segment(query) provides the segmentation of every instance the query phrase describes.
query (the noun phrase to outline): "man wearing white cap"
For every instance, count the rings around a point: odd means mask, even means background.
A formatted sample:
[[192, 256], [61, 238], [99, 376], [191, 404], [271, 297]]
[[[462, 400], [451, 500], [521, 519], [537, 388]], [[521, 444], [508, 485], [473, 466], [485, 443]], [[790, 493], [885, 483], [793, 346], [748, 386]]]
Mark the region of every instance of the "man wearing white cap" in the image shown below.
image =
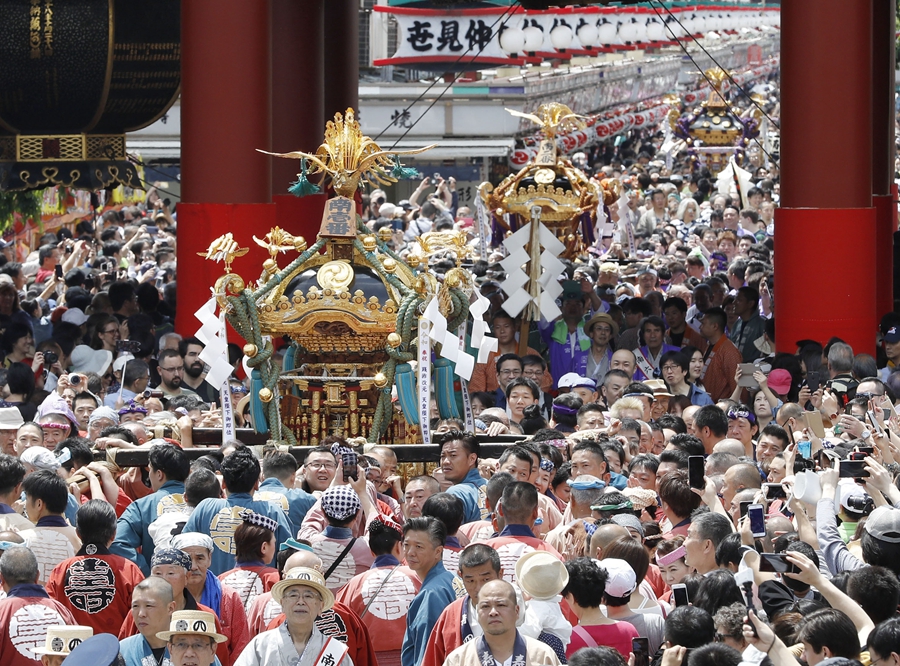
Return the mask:
[[0, 410], [0, 453], [13, 456], [17, 455], [15, 449], [15, 441], [18, 428], [24, 423], [21, 412], [15, 407], [2, 407]]
[[465, 643], [449, 654], [445, 663], [449, 666], [500, 665], [510, 662], [513, 666], [556, 665], [559, 661], [553, 651], [546, 645], [534, 639], [521, 635], [516, 627], [519, 609], [515, 589], [507, 581], [498, 580], [489, 582], [483, 586], [478, 594], [476, 609], [479, 623], [485, 631], [480, 638]]
[[323, 611], [331, 608], [334, 602], [334, 594], [325, 586], [325, 579], [319, 571], [302, 567], [297, 567], [287, 572], [284, 579], [272, 588], [272, 598], [280, 603], [286, 616], [286, 622], [277, 628], [263, 633], [253, 638], [235, 662], [235, 666], [352, 666], [347, 645], [336, 639], [324, 636], [315, 626], [316, 617]]
[[631, 565], [627, 561], [616, 558], [605, 558], [597, 562], [599, 566], [606, 570], [609, 577], [606, 584], [606, 591], [604, 599], [606, 606], [606, 615], [611, 619], [626, 622], [634, 626], [640, 636], [648, 638], [650, 643], [650, 654], [655, 654], [665, 639], [665, 621], [661, 615], [650, 612], [640, 612], [631, 609], [629, 605], [633, 593], [638, 589], [636, 573]]
[[158, 632], [157, 637], [167, 641], [167, 649], [173, 666], [211, 666], [216, 660], [216, 645], [227, 640], [225, 636], [216, 632], [215, 617], [210, 613], [202, 611], [177, 611], [172, 615], [169, 631]]
[[593, 403], [597, 401], [596, 383], [594, 380], [578, 374], [579, 373], [571, 372], [560, 377], [558, 384], [560, 394], [571, 392], [581, 398], [583, 404]]

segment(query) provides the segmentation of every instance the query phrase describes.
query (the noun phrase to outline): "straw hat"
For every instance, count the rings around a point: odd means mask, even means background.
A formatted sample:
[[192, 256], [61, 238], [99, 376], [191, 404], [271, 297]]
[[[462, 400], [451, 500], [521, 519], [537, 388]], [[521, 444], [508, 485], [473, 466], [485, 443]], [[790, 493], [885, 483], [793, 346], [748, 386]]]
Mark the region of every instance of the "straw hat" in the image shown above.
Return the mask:
[[85, 640], [93, 636], [93, 628], [88, 626], [70, 625], [48, 626], [44, 648], [34, 648], [33, 652], [38, 655], [45, 655], [66, 656], [74, 649]]
[[216, 632], [216, 616], [204, 611], [185, 610], [173, 612], [170, 622], [170, 631], [157, 632], [157, 638], [164, 640], [170, 640], [173, 635], [183, 634], [207, 636], [214, 639], [216, 643], [226, 642], [227, 637]]
[[548, 601], [559, 595], [569, 582], [569, 576], [564, 564], [556, 557], [546, 551], [532, 551], [521, 557], [516, 564], [516, 578], [520, 588], [534, 599], [541, 601]]
[[661, 379], [645, 379], [642, 383], [652, 389], [655, 397], [674, 397], [672, 393], [668, 389], [666, 383]]
[[323, 610], [330, 609], [334, 604], [334, 593], [326, 587], [323, 575], [315, 569], [304, 567], [294, 567], [286, 573], [284, 579], [275, 584], [271, 590], [272, 600], [280, 603], [285, 592], [291, 587], [301, 585], [310, 587], [316, 590], [323, 596]]

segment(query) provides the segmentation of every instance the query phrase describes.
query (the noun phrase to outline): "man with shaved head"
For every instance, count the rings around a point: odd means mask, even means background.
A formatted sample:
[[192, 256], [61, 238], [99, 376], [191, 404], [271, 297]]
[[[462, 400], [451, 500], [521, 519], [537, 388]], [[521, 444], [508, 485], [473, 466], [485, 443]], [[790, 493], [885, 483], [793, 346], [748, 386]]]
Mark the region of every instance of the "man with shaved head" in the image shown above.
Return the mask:
[[151, 576], [137, 584], [132, 593], [131, 614], [139, 633], [120, 641], [120, 651], [127, 666], [142, 666], [145, 658], [152, 657], [159, 663], [163, 663], [168, 656], [167, 641], [157, 637], [157, 633], [169, 630], [171, 616], [176, 606], [172, 585], [160, 576]]
[[536, 665], [558, 665], [559, 661], [553, 651], [546, 645], [534, 639], [521, 635], [516, 628], [519, 608], [517, 602], [515, 590], [511, 584], [503, 580], [493, 580], [483, 585], [478, 593], [476, 611], [479, 625], [483, 628], [484, 634], [480, 638], [466, 642], [449, 654], [444, 664], [448, 666], [477, 666], [483, 664], [502, 664], [514, 659], [517, 664]]
[[723, 503], [726, 508], [730, 507], [735, 494], [738, 491], [750, 488], [761, 488], [761, 478], [756, 465], [749, 463], [739, 463], [727, 469], [723, 477], [723, 484], [721, 492]]
[[728, 453], [738, 457], [744, 456], [744, 448], [742, 443], [738, 439], [725, 438], [715, 444], [713, 448], [713, 453]]
[[599, 560], [602, 558], [603, 552], [610, 544], [622, 537], [630, 537], [630, 533], [626, 527], [612, 523], [604, 525], [598, 526], [591, 538], [590, 545], [589, 556]]

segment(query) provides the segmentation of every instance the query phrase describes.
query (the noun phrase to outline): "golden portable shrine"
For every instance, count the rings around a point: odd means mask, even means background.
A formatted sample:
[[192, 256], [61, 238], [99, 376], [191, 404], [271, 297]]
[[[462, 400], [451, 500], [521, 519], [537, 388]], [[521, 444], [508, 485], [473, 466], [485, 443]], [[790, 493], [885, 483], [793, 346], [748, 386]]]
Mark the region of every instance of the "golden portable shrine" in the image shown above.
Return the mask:
[[535, 115], [508, 110], [511, 114], [531, 121], [540, 126], [542, 138], [539, 149], [533, 160], [519, 171], [507, 177], [495, 188], [489, 183], [482, 184], [479, 189], [480, 196], [491, 215], [497, 241], [497, 232], [515, 231], [532, 217], [532, 209], [536, 206], [540, 207], [540, 221], [566, 246], [562, 256], [571, 259], [583, 253], [593, 242], [599, 207], [603, 204], [603, 193], [598, 184], [592, 181], [567, 158], [558, 152], [557, 135], [585, 128], [584, 122], [563, 103], [547, 103], [540, 106]]
[[[390, 228], [374, 234], [361, 222], [354, 196], [362, 181], [386, 185], [406, 175], [397, 154], [382, 151], [375, 141], [363, 135], [351, 108], [327, 123], [324, 142], [314, 154], [295, 152], [277, 156], [301, 160], [301, 172], [291, 191], [301, 195], [319, 190], [306, 176], [322, 174], [334, 193], [327, 201], [320, 231], [313, 245], [277, 227], [254, 241], [270, 252], [258, 280], [250, 282], [231, 272], [231, 262], [244, 251], [230, 233], [216, 240], [204, 257], [224, 261], [226, 273], [215, 284], [216, 297], [228, 320], [244, 339], [251, 375], [251, 415], [255, 429], [292, 444], [317, 445], [327, 436], [362, 437], [371, 442], [411, 443], [422, 441], [418, 424], [422, 413], [417, 395], [422, 375], [421, 361], [412, 369], [417, 358], [431, 364], [430, 342], [422, 353], [423, 339], [417, 332], [427, 304], [434, 298], [449, 330], [454, 331], [467, 320], [474, 283], [470, 273], [459, 266], [466, 254], [465, 237], [457, 232], [427, 234], [420, 243], [421, 252], [404, 260], [389, 246]], [[452, 365], [441, 357], [429, 369], [441, 416], [459, 416]], [[429, 254], [453, 249], [458, 263], [440, 282], [427, 271]], [[286, 336], [291, 341], [280, 368], [275, 361], [273, 340]], [[285, 267], [278, 265], [279, 254], [296, 254]]]
[[763, 115], [758, 106], [753, 106], [742, 115], [741, 110], [731, 105], [724, 96], [725, 84], [730, 75], [719, 67], [706, 70], [704, 77], [710, 85], [709, 97], [696, 109], [680, 111], [681, 100], [673, 95], [668, 100], [673, 106], [668, 117], [673, 134], [684, 141], [690, 158], [694, 166], [707, 166], [712, 174], [716, 175], [724, 170], [733, 156], [738, 167], [744, 162], [746, 150], [751, 141], [759, 135], [759, 123]]

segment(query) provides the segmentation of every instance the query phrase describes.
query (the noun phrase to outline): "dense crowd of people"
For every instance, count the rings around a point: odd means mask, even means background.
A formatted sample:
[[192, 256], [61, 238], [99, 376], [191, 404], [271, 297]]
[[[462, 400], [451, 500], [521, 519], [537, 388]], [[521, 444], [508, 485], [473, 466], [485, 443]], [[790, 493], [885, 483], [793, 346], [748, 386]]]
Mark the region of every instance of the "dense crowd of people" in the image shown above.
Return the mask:
[[[159, 197], [42, 237], [39, 247], [22, 262], [10, 244], [0, 255], [0, 386], [0, 664], [54, 666], [89, 644], [130, 666], [361, 666], [516, 666], [569, 663], [575, 666], [900, 665], [900, 416], [900, 315], [885, 314], [870, 356], [837, 339], [797, 341], [796, 353], [775, 353], [774, 211], [779, 199], [778, 169], [757, 168], [747, 191], [721, 191], [709, 171], [667, 167], [661, 135], [636, 134], [618, 146], [575, 157], [588, 172], [618, 182], [621, 203], [608, 209], [613, 226], [582, 256], [566, 263], [558, 320], [535, 322], [526, 341], [521, 321], [504, 311], [502, 248], [469, 266], [491, 307], [486, 316], [499, 346], [468, 382], [475, 432], [458, 420], [433, 418], [438, 467], [399, 465], [393, 448], [330, 437], [298, 458], [277, 446], [249, 447], [237, 440], [189, 457], [196, 429], [221, 426], [220, 392], [206, 382], [201, 340], [174, 329], [177, 219]], [[425, 178], [410, 198], [393, 205], [379, 189], [362, 197], [361, 221], [373, 230], [390, 227], [394, 249], [405, 257], [425, 232], [456, 229], [479, 241], [471, 209], [459, 206], [455, 182]], [[232, 346], [228, 396], [241, 425], [252, 425], [240, 347]], [[510, 443], [496, 460], [483, 454], [481, 441], [504, 434]], [[118, 466], [119, 450], [146, 449], [147, 466]], [[456, 263], [439, 255], [428, 266], [439, 277]]]

